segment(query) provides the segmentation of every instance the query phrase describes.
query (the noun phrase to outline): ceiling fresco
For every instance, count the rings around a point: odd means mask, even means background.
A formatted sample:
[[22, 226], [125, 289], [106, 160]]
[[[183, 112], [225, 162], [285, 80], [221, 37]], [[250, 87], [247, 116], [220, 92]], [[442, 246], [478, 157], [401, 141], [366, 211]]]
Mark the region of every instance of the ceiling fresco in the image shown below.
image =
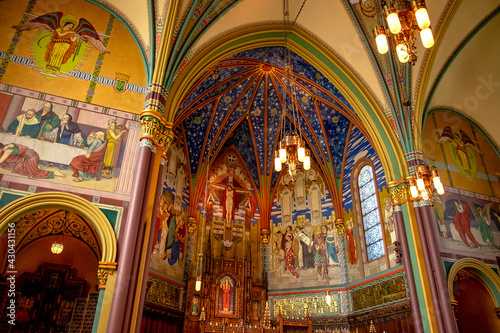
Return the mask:
[[[287, 115], [286, 130], [298, 128], [303, 136], [315, 164], [330, 166], [336, 178], [341, 178], [347, 148], [357, 150], [349, 153], [351, 158], [357, 155], [359, 150], [366, 150], [370, 144], [360, 120], [346, 99], [335, 86], [310, 64], [299, 56], [292, 53], [291, 61], [294, 73], [291, 79], [292, 85], [286, 85], [283, 68], [284, 60], [284, 49], [280, 47], [268, 47], [244, 51], [222, 61], [202, 75], [186, 96], [176, 116], [174, 127], [182, 124], [185, 131], [191, 174], [195, 175], [201, 163], [205, 164], [208, 158], [211, 165], [230, 147], [234, 146], [243, 158], [257, 188], [260, 189], [260, 177], [270, 175], [274, 189], [279, 173], [273, 172], [273, 153], [282, 134], [283, 108], [285, 104], [288, 110]], [[364, 144], [347, 142], [349, 137], [361, 140]]]

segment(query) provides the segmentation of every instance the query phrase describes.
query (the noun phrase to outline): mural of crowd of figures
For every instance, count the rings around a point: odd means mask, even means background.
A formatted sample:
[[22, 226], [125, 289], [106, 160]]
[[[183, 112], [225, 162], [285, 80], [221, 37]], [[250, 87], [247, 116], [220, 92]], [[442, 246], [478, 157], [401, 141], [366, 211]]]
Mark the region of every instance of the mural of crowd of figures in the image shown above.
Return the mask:
[[339, 234], [335, 225], [335, 214], [330, 197], [325, 188], [324, 182], [315, 169], [298, 172], [295, 182], [290, 181], [289, 177], [285, 176], [281, 178], [272, 212], [272, 226], [270, 244], [272, 255], [270, 271], [270, 288], [280, 289], [290, 287], [302, 287], [341, 283], [340, 276], [341, 263], [339, 253], [341, 248]]
[[151, 261], [151, 268], [160, 273], [180, 280], [184, 280], [185, 249], [186, 245], [187, 223], [188, 187], [188, 175], [186, 165], [186, 153], [181, 140], [177, 139], [170, 147], [167, 152], [167, 163], [164, 171], [163, 192], [160, 198], [156, 214], [156, 220]]
[[[0, 97], [9, 103], [3, 103], [0, 112], [0, 167], [5, 180], [34, 184], [33, 180], [42, 180], [76, 187], [75, 192], [89, 193], [82, 188], [125, 194], [130, 193], [130, 179], [119, 175], [130, 174], [133, 169], [136, 153], [134, 145], [140, 134], [140, 125], [131, 114], [116, 110], [107, 109], [106, 115], [103, 107], [83, 103], [20, 88], [9, 87], [9, 93], [0, 92]], [[110, 198], [114, 194], [108, 194]]]
[[[500, 165], [497, 152], [483, 134], [471, 121], [453, 113], [445, 112], [433, 112], [426, 123], [424, 134], [424, 155], [440, 172], [441, 178], [445, 186], [445, 194], [441, 196], [435, 195], [434, 200], [435, 219], [442, 251], [459, 255], [495, 259], [500, 253], [500, 187], [498, 175], [500, 170], [496, 170], [490, 166]], [[487, 164], [492, 169], [487, 169]]]

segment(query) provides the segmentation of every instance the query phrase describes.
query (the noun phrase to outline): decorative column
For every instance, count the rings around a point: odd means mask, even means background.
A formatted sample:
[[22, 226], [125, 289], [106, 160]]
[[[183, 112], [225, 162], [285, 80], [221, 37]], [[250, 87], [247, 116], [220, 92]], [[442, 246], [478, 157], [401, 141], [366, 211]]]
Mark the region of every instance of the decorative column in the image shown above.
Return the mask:
[[401, 208], [401, 204], [407, 203], [410, 197], [409, 185], [404, 179], [397, 182], [392, 182], [388, 184], [388, 188], [391, 200], [393, 204], [397, 238], [402, 254], [402, 258], [409, 290], [410, 304], [412, 310], [415, 329], [417, 333], [423, 333], [423, 328], [417, 293], [411, 261], [405, 224]]
[[[100, 324], [100, 318], [107, 318], [110, 310], [110, 306], [112, 297], [113, 285], [106, 293], [106, 287], [108, 283], [108, 277], [114, 277], [114, 271], [116, 270], [117, 264], [113, 262], [99, 262], [98, 274], [98, 278], [99, 286], [98, 285], [99, 294], [98, 301], [95, 314], [93, 326], [93, 332], [105, 332], [106, 330], [105, 324]], [[99, 325], [101, 327], [99, 330]]]
[[[164, 121], [159, 113], [150, 111], [144, 111], [141, 116], [142, 134], [135, 172], [128, 215], [122, 228], [118, 244], [119, 248], [118, 268], [116, 282], [108, 325], [108, 332], [116, 332], [129, 331], [135, 324], [141, 314], [137, 313], [139, 307], [141, 295], [144, 296], [142, 288], [143, 271], [147, 269], [144, 265], [151, 250], [149, 239], [145, 242], [146, 236], [149, 237], [152, 220], [153, 203], [155, 199], [156, 189], [161, 153], [172, 142], [171, 131], [172, 125]], [[160, 147], [160, 154], [156, 155], [157, 147]]]
[[448, 292], [446, 275], [444, 271], [444, 267], [441, 259], [439, 246], [437, 240], [435, 227], [436, 223], [433, 219], [429, 201], [425, 201], [421, 200], [421, 207], [423, 227], [428, 246], [433, 275], [436, 283], [436, 289], [445, 326], [446, 332], [458, 332]]
[[335, 226], [337, 230], [338, 237], [337, 239], [339, 243], [335, 245], [338, 247], [338, 257], [340, 266], [341, 278], [341, 283], [344, 284], [349, 282], [349, 269], [348, 264], [347, 245], [345, 229], [346, 229], [345, 224], [343, 219], [337, 219], [335, 222]]
[[266, 286], [268, 283], [269, 273], [271, 261], [271, 249], [269, 243], [270, 230], [264, 227], [261, 231], [261, 280]]
[[[142, 316], [147, 289], [150, 262], [151, 260], [151, 251], [154, 241], [154, 233], [156, 222], [156, 213], [151, 220], [151, 226], [149, 232], [147, 236], [148, 245], [147, 247], [150, 251], [146, 253], [145, 269], [142, 275], [142, 285], [140, 293], [140, 299], [138, 308], [137, 313]], [[156, 212], [158, 205], [160, 196], [161, 198], [162, 192], [163, 172], [167, 161], [165, 156], [162, 155], [160, 163], [160, 168], [158, 174], [156, 189], [156, 195], [154, 201], [154, 207], [153, 212]], [[141, 320], [137, 320], [135, 329], [135, 333], [140, 331]]]

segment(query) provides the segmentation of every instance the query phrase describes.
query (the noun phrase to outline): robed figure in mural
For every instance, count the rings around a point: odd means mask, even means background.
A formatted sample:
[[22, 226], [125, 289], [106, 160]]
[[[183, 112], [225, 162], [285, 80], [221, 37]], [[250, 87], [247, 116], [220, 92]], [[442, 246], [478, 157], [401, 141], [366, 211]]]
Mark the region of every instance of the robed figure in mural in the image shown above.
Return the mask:
[[[467, 246], [472, 247], [478, 248], [481, 247], [471, 232], [470, 227], [469, 205], [464, 204], [459, 201], [455, 200], [454, 205], [455, 215], [452, 217], [455, 228], [459, 235], [461, 239]], [[471, 242], [469, 244], [468, 238]]]
[[469, 180], [473, 180], [476, 176], [477, 168], [475, 153], [481, 154], [478, 148], [465, 131], [453, 129], [449, 126], [446, 126], [441, 133], [440, 138], [438, 142], [441, 144], [448, 142], [450, 144], [450, 148], [455, 164], [463, 175]]
[[7, 132], [18, 136], [22, 136], [30, 138], [37, 138], [38, 132], [40, 127], [39, 120], [35, 116], [35, 110], [31, 109], [25, 112], [14, 119], [8, 127]]
[[282, 189], [279, 197], [278, 201], [281, 207], [281, 216], [282, 226], [285, 227], [292, 224], [293, 220], [293, 191], [289, 188], [288, 184], [285, 184]]
[[50, 140], [50, 132], [59, 124], [60, 120], [57, 114], [53, 110], [53, 105], [49, 102], [45, 102], [41, 110], [37, 111], [35, 115], [40, 124], [38, 133], [37, 138], [44, 140]]
[[45, 70], [48, 73], [55, 74], [61, 70], [61, 66], [67, 62], [73, 56], [81, 41], [91, 43], [99, 52], [108, 53], [109, 52], [91, 23], [84, 18], [80, 18], [78, 25], [70, 18], [62, 21], [64, 14], [61, 12], [52, 12], [34, 18], [27, 22], [13, 27], [14, 29], [23, 31], [36, 29], [40, 29], [52, 33], [50, 40], [46, 47], [45, 60], [46, 61]]
[[220, 285], [219, 308], [219, 312], [225, 314], [233, 314], [234, 311], [232, 301], [234, 290], [234, 281], [230, 277], [226, 276], [220, 280]]
[[85, 155], [81, 155], [74, 157], [69, 166], [73, 169], [73, 181], [78, 182], [85, 180], [90, 180], [92, 175], [98, 173], [99, 167], [102, 163], [103, 157], [105, 153], [106, 149], [106, 143], [104, 139], [104, 132], [90, 133], [86, 141], [91, 146], [87, 149], [87, 153]]

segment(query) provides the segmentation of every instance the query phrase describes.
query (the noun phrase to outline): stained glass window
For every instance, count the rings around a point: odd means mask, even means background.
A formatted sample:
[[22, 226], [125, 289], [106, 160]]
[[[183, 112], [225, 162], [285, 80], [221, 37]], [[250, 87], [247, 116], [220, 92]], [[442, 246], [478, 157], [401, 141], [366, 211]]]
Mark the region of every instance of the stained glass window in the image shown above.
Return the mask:
[[365, 165], [360, 171], [358, 175], [357, 182], [360, 202], [366, 249], [368, 262], [379, 258], [385, 255], [385, 250], [383, 244], [383, 235], [381, 225], [381, 221], [377, 197], [374, 176], [373, 167], [369, 165]]

